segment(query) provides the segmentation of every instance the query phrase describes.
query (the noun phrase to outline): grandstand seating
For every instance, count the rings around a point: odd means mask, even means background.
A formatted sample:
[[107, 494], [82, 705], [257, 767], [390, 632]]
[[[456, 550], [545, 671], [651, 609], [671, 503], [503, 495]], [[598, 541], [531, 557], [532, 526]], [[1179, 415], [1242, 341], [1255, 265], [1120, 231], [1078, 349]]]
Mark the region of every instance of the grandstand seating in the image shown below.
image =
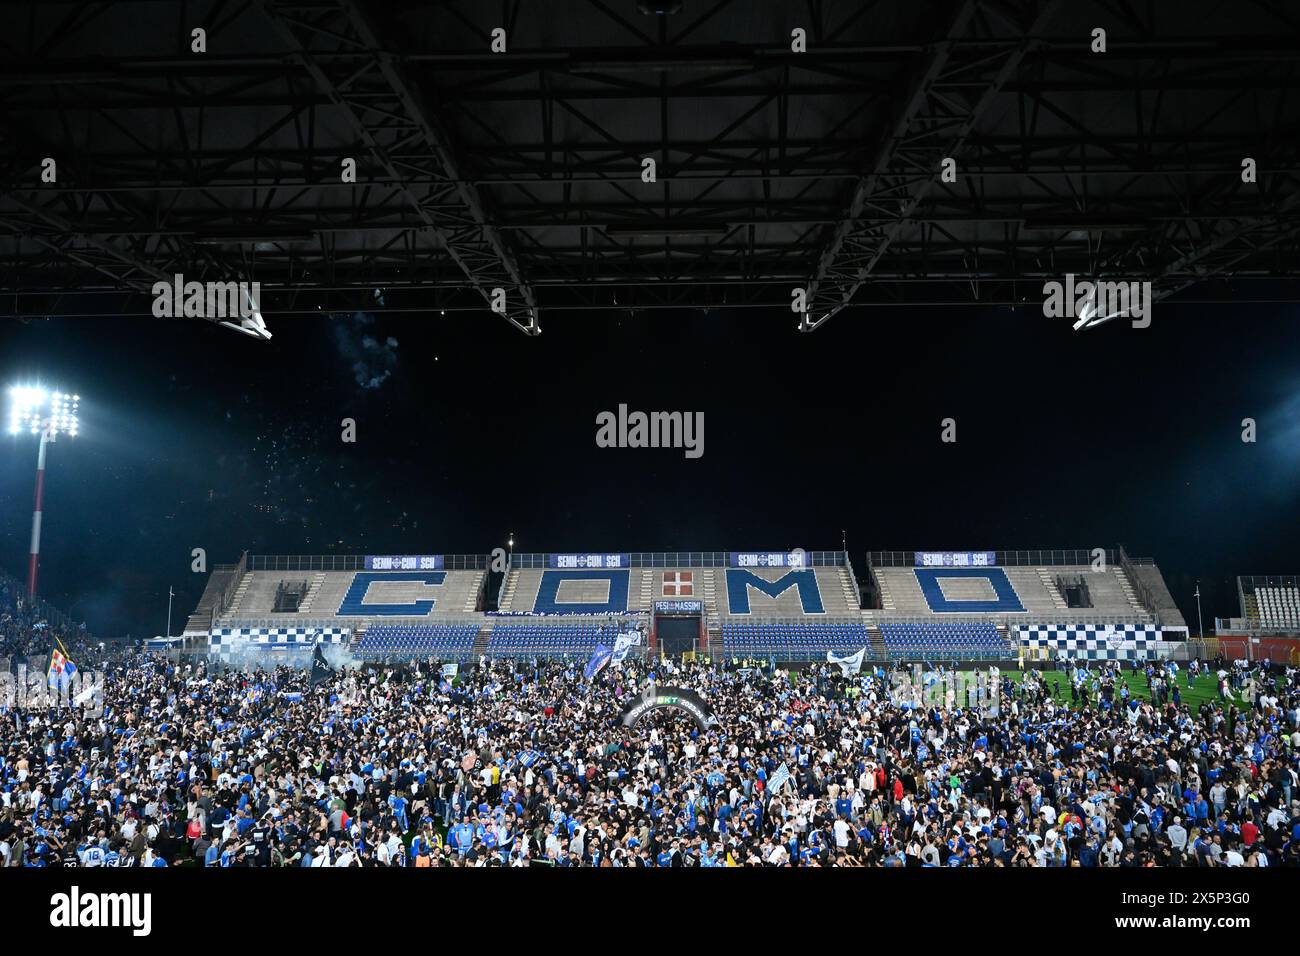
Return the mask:
[[1292, 586], [1257, 586], [1254, 591], [1256, 610], [1260, 624], [1267, 627], [1300, 627], [1300, 587]]
[[612, 647], [614, 639], [614, 630], [609, 623], [574, 622], [513, 624], [497, 623], [491, 630], [486, 653], [505, 656], [540, 656], [591, 655], [603, 632], [606, 643]]
[[471, 652], [480, 626], [473, 622], [460, 624], [375, 625], [365, 631], [356, 649], [357, 654], [364, 658], [395, 656], [464, 656]]
[[1091, 606], [1082, 613], [1094, 615], [1149, 619], [1122, 567], [1111, 565], [1104, 571], [1094, 571], [1089, 565], [1079, 566], [1006, 567], [969, 569], [922, 569], [902, 567], [879, 567], [872, 570], [880, 589], [882, 609], [892, 615], [918, 617], [957, 613], [1023, 614], [1030, 619], [1051, 619], [1080, 614], [1080, 609], [1068, 609], [1056, 582], [1057, 577], [1080, 577], [1087, 583]]
[[866, 625], [855, 621], [807, 623], [750, 623], [735, 621], [724, 621], [721, 626], [723, 655], [746, 656], [750, 655], [765, 656], [771, 653], [807, 651], [823, 654], [828, 650], [840, 655], [855, 653], [870, 643]]
[[561, 613], [613, 613], [627, 611], [629, 607], [630, 573], [627, 569], [521, 569], [512, 571], [503, 587], [499, 606], [501, 610], [554, 614]]
[[[244, 573], [238, 584], [230, 608], [221, 616], [222, 620], [265, 618], [290, 621], [297, 616], [328, 617], [413, 617], [472, 612], [476, 610], [487, 572], [479, 570], [395, 572], [370, 572], [252, 571]], [[274, 603], [277, 590], [284, 584], [294, 584], [307, 581], [308, 590], [296, 612], [276, 612]]]
[[[636, 568], [622, 571], [564, 571], [523, 568], [510, 571], [502, 587], [498, 605], [502, 611], [615, 613], [623, 611], [649, 611], [656, 600], [689, 598], [703, 601], [710, 621], [732, 614], [771, 617], [798, 617], [812, 614], [851, 615], [859, 610], [856, 587], [846, 567], [815, 567], [787, 581], [788, 586], [775, 594], [767, 593], [761, 583], [779, 582], [790, 571], [776, 568], [733, 569], [724, 567]], [[802, 597], [797, 583], [800, 579], [805, 582]]]
[[953, 655], [968, 654], [983, 655], [991, 653], [1006, 654], [1009, 647], [992, 622], [974, 621], [976, 622], [883, 624], [880, 628], [884, 645], [891, 657], [923, 653]]
[[820, 581], [814, 569], [755, 568], [726, 568], [723, 574], [723, 586], [718, 590], [726, 595], [726, 613], [732, 615], [758, 614], [776, 616], [799, 616], [825, 613]]
[[914, 573], [930, 610], [936, 613], [1003, 612], [1023, 612], [1025, 608], [1003, 569], [999, 568], [917, 568]]

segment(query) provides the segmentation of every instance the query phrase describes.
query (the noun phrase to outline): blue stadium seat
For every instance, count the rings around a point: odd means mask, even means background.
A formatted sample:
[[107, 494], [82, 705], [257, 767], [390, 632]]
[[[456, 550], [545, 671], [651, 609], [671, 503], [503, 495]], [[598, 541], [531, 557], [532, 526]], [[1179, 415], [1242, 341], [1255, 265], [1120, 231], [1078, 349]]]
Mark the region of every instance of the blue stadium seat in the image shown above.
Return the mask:
[[969, 654], [978, 656], [1007, 653], [1009, 648], [992, 622], [972, 622], [968, 623], [918, 624], [881, 624], [881, 635], [887, 651], [891, 657], [905, 657], [931, 653], [949, 655]]
[[855, 622], [835, 623], [755, 624], [725, 622], [721, 626], [723, 654], [730, 656], [767, 656], [771, 654], [802, 652], [823, 655], [831, 650], [839, 656], [855, 653], [870, 642], [866, 626]]
[[590, 655], [594, 650], [604, 629], [606, 643], [612, 646], [613, 636], [609, 633], [609, 626], [592, 623], [532, 623], [528, 624], [497, 624], [490, 634], [487, 653], [494, 656], [553, 657]]
[[476, 623], [460, 624], [378, 625], [367, 629], [357, 648], [357, 655], [365, 658], [444, 656], [464, 656], [471, 652], [480, 627]]

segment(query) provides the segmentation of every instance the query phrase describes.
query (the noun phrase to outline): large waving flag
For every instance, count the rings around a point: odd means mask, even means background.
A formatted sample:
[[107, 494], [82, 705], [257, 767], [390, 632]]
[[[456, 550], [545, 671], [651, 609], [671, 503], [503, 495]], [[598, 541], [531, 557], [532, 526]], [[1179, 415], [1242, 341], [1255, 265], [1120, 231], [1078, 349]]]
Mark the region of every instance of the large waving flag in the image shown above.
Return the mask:
[[776, 793], [793, 777], [786, 763], [783, 762], [778, 769], [773, 775], [768, 784], [768, 791], [771, 795]]
[[314, 689], [317, 685], [328, 681], [335, 676], [335, 669], [329, 665], [324, 656], [320, 643], [315, 643], [313, 651], [312, 667], [309, 682], [309, 687]]
[[602, 642], [598, 644], [591, 658], [584, 669], [584, 678], [589, 681], [602, 670], [605, 665], [609, 663], [612, 656], [612, 650]]
[[616, 665], [621, 664], [628, 654], [631, 648], [640, 644], [640, 635], [637, 631], [617, 635], [612, 655], [611, 662]]
[[56, 647], [52, 649], [51, 659], [47, 676], [49, 686], [66, 692], [78, 668], [71, 660], [65, 648], [59, 639], [55, 637]]
[[853, 655], [840, 658], [835, 656], [829, 649], [827, 653], [827, 662], [839, 665], [843, 676], [847, 676], [859, 673], [865, 657], [866, 648], [865, 646]]

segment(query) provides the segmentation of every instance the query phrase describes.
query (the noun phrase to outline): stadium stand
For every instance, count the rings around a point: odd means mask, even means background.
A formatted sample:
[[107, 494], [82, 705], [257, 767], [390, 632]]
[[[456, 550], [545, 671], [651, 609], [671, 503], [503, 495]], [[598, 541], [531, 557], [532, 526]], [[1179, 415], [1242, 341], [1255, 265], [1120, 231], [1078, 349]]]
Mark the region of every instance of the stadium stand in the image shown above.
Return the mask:
[[728, 568], [725, 572], [726, 613], [730, 615], [762, 614], [783, 616], [816, 615], [826, 614], [818, 578], [814, 569]]
[[[777, 583], [788, 573], [786, 569], [706, 567], [631, 568], [625, 571], [576, 571], [529, 568], [513, 568], [504, 581], [498, 603], [501, 611], [545, 613], [572, 612], [583, 603], [601, 604], [591, 613], [615, 613], [623, 611], [648, 611], [657, 599], [692, 598], [704, 601], [706, 612], [724, 616], [731, 613], [789, 617], [811, 614], [854, 615], [859, 609], [856, 585], [848, 567], [835, 567], [818, 567], [798, 572], [804, 581], [802, 600], [796, 579], [776, 594], [767, 593], [761, 585]], [[729, 611], [732, 601], [742, 607], [747, 597], [750, 611]], [[743, 585], [748, 574], [758, 578]], [[590, 575], [589, 584], [581, 584], [584, 575]], [[607, 576], [612, 576], [610, 585], [603, 584]], [[727, 600], [716, 600], [722, 594]]]
[[[487, 571], [383, 571], [309, 572], [247, 571], [238, 579], [229, 608], [217, 615], [220, 621], [282, 617], [289, 619], [297, 615], [353, 617], [418, 617], [450, 613], [461, 614], [477, 610]], [[274, 599], [283, 586], [307, 582], [306, 593], [295, 612], [276, 612]], [[212, 600], [205, 590], [204, 602]]]
[[472, 651], [479, 629], [477, 622], [455, 624], [373, 625], [366, 630], [356, 648], [356, 652], [361, 658], [436, 656], [468, 656]]
[[[511, 570], [503, 587], [498, 605], [502, 611], [556, 614], [596, 614], [624, 612], [629, 610], [630, 572], [625, 569], [522, 569]], [[638, 598], [642, 592], [638, 580]]]
[[1186, 621], [1177, 606], [1160, 571], [1151, 560], [1125, 561], [1126, 579], [1131, 581], [1133, 586], [1149, 596], [1151, 610], [1166, 627], [1186, 628]]
[[1241, 588], [1243, 611], [1248, 625], [1268, 629], [1300, 629], [1300, 580], [1294, 577], [1244, 577], [1239, 579]]
[[1085, 611], [1090, 616], [1110, 616], [1149, 621], [1152, 616], [1143, 606], [1130, 579], [1121, 567], [1109, 564], [1105, 571], [1095, 571], [1088, 565], [937, 569], [896, 567], [878, 567], [873, 569], [884, 612], [904, 617], [924, 617], [957, 613], [1024, 614], [1027, 619], [1079, 616], [1079, 609], [1068, 606], [1059, 581], [1083, 580], [1090, 600]]
[[487, 647], [488, 654], [503, 656], [535, 656], [542, 657], [590, 655], [603, 634], [607, 644], [612, 644], [615, 629], [607, 623], [578, 622], [516, 623], [497, 622], [492, 628]]
[[[337, 571], [357, 558], [334, 558], [332, 564], [291, 564], [264, 557], [251, 571], [245, 565], [218, 567], [200, 603], [216, 619], [212, 627], [287, 628], [308, 624], [347, 627], [361, 656], [589, 655], [599, 640], [618, 631], [612, 619], [623, 615], [648, 623], [658, 601], [691, 600], [702, 604], [701, 652], [734, 656], [784, 656], [792, 660], [853, 653], [866, 645], [875, 659], [1013, 655], [1022, 640], [1036, 649], [1100, 651], [1098, 626], [1153, 624], [1144, 647], [1160, 640], [1162, 622], [1146, 609], [1167, 592], [1155, 566], [1111, 561], [1103, 572], [1081, 563], [1051, 564], [1061, 553], [1033, 552], [1034, 564], [980, 567], [914, 567], [911, 552], [889, 552], [892, 563], [872, 566], [882, 608], [862, 610], [850, 564], [822, 551], [811, 567], [739, 566], [728, 552], [624, 554], [625, 567], [552, 567], [553, 555], [517, 555], [500, 586], [499, 616], [482, 615], [487, 570]], [[1250, 601], [1270, 623], [1300, 614], [1295, 579], [1261, 581], [1261, 588], [1250, 587]], [[1086, 552], [1066, 552], [1066, 560], [1088, 557]], [[1145, 566], [1153, 576], [1139, 580]]]
[[1291, 627], [1300, 626], [1300, 591], [1295, 588], [1276, 588], [1266, 587], [1258, 589], [1256, 593], [1261, 620], [1265, 625]]
[[773, 654], [812, 653], [820, 657], [827, 651], [835, 652], [837, 656], [852, 654], [871, 644], [866, 625], [853, 621], [814, 623], [789, 622], [785, 623], [753, 623], [726, 621], [721, 626], [723, 655], [747, 657], [765, 657]]
[[1004, 655], [1008, 653], [1008, 645], [993, 622], [976, 621], [956, 623], [883, 623], [880, 628], [885, 648], [890, 657], [906, 657], [929, 654], [944, 656], [971, 655], [975, 656]]

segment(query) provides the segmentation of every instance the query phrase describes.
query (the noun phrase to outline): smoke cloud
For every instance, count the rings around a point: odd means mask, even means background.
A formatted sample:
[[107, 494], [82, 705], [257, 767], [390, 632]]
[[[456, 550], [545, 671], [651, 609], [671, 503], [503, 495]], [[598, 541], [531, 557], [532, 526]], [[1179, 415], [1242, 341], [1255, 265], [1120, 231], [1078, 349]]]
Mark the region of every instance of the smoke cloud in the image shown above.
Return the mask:
[[335, 344], [342, 359], [349, 365], [356, 384], [364, 390], [376, 390], [384, 384], [396, 369], [398, 340], [391, 336], [381, 338], [375, 331], [376, 320], [372, 314], [358, 311], [350, 314], [335, 314], [333, 331]]

